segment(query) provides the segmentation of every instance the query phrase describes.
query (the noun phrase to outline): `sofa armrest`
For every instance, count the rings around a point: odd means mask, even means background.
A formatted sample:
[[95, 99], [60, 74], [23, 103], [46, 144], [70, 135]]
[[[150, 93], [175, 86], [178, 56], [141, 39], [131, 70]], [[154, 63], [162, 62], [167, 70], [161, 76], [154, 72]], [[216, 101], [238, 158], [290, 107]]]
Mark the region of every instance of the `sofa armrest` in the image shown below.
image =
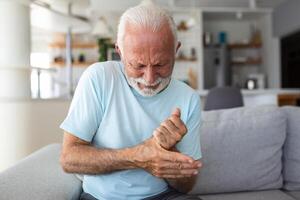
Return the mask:
[[19, 162], [12, 167], [0, 173], [0, 191], [1, 199], [19, 200], [29, 200], [54, 199], [58, 200], [69, 199], [78, 199], [81, 192], [81, 181], [72, 174], [68, 174], [63, 171], [59, 163], [59, 156], [61, 148], [61, 144], [51, 144], [35, 152]]

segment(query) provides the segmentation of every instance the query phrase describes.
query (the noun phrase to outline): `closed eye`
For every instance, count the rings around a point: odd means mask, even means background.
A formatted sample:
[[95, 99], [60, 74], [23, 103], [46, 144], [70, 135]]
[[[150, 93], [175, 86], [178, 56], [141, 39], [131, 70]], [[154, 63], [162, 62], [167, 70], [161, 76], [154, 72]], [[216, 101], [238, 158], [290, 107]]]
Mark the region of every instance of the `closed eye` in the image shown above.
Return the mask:
[[163, 64], [159, 63], [157, 64], [155, 64], [154, 67], [160, 67], [165, 66]]

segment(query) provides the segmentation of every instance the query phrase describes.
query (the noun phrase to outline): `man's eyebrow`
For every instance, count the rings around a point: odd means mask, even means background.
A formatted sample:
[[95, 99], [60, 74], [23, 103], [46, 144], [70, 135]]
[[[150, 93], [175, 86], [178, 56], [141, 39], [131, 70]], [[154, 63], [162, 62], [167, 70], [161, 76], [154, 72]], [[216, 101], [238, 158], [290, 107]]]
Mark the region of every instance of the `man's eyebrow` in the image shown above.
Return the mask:
[[129, 61], [129, 63], [128, 61], [129, 65], [144, 65], [144, 64], [138, 61]]

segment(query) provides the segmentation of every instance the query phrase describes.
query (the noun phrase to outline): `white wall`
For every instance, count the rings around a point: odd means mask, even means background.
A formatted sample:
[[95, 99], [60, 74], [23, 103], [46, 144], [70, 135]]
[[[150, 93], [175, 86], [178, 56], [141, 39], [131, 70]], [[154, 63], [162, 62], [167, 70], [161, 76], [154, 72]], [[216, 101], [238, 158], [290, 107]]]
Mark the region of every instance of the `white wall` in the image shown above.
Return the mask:
[[273, 36], [272, 27], [273, 27], [272, 16], [273, 15], [269, 14], [261, 18], [260, 23], [259, 22], [263, 41], [263, 46], [262, 50], [263, 56], [263, 71], [267, 76], [267, 84], [268, 88], [280, 88], [281, 79], [280, 72], [281, 74], [280, 63], [281, 62], [280, 55], [279, 39]]
[[245, 40], [249, 40], [250, 36], [250, 25], [255, 21], [247, 20], [223, 20], [217, 19], [219, 20], [205, 20], [204, 23], [204, 31], [213, 33], [213, 39], [214, 43], [219, 43], [218, 40], [218, 33], [221, 31], [225, 31], [227, 34], [227, 42], [230, 43], [239, 43]]
[[300, 6], [300, 1], [298, 0], [287, 0], [287, 1], [283, 3], [275, 9], [273, 16], [274, 26], [274, 35], [278, 37], [282, 37], [287, 35], [293, 32], [298, 31], [300, 30], [300, 14], [299, 10]]
[[0, 171], [10, 166], [20, 159], [28, 155], [34, 151], [48, 144], [62, 141], [63, 132], [59, 127], [60, 124], [66, 116], [70, 102], [62, 100], [43, 100], [21, 101], [15, 101], [17, 100], [10, 101], [0, 100]]

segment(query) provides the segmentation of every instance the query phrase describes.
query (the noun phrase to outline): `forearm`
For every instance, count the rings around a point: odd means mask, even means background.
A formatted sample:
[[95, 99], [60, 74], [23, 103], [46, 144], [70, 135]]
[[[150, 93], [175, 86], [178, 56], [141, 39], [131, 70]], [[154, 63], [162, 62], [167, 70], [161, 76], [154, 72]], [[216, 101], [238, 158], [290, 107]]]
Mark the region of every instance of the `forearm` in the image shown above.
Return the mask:
[[62, 166], [65, 171], [71, 173], [94, 174], [100, 174], [109, 173], [120, 170], [133, 169], [138, 168], [143, 169], [160, 178], [179, 178], [191, 176], [198, 167], [198, 163], [191, 158], [182, 154], [165, 150], [159, 145], [156, 142], [152, 137], [139, 144], [130, 148], [118, 149], [101, 149], [94, 147], [89, 143], [76, 137], [69, 133], [65, 132], [62, 152], [60, 161]]
[[71, 173], [94, 174], [102, 174], [120, 170], [132, 169], [136, 166], [129, 160], [130, 156], [130, 152], [131, 152], [129, 148], [121, 149], [101, 149], [94, 147], [90, 145], [79, 144], [77, 145], [73, 145], [68, 148], [67, 152], [62, 151], [61, 159], [61, 163], [65, 171]]

